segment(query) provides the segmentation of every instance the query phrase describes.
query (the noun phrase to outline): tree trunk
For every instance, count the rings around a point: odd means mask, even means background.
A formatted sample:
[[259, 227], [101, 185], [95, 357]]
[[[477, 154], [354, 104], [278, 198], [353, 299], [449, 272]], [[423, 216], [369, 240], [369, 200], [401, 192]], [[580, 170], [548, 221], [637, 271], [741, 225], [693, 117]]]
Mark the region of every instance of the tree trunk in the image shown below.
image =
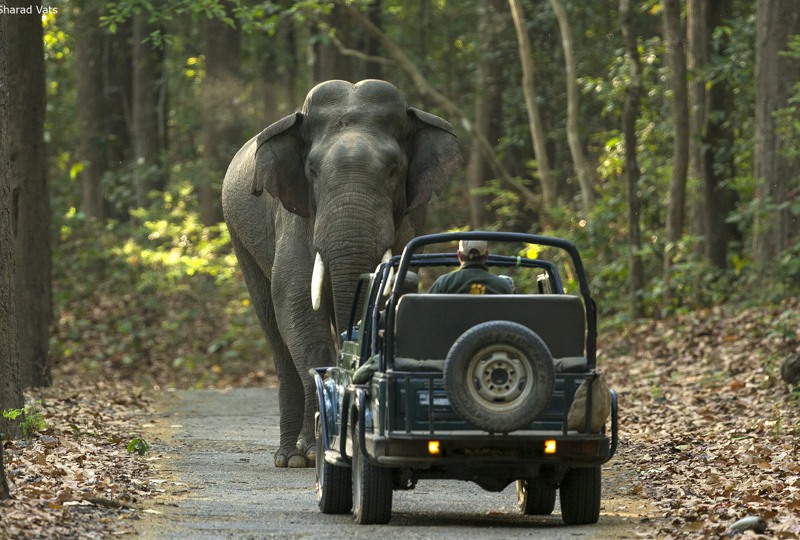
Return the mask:
[[[9, 136], [9, 104], [7, 58], [9, 40], [5, 24], [0, 23], [0, 410], [21, 408], [23, 403], [22, 388], [19, 377], [17, 324], [15, 302], [15, 244], [12, 232], [12, 217]], [[0, 415], [0, 500], [10, 498], [3, 464], [2, 441], [11, 434], [12, 425]], [[5, 5], [5, 1], [0, 1], [0, 6]]]
[[756, 70], [755, 153], [754, 174], [758, 182], [756, 197], [761, 203], [759, 212], [756, 216], [753, 238], [753, 258], [760, 263], [768, 262], [789, 245], [792, 224], [789, 206], [790, 190], [800, 174], [800, 160], [787, 157], [783, 152], [782, 142], [776, 130], [775, 111], [788, 105], [787, 101], [794, 93], [793, 85], [799, 80], [800, 70], [797, 60], [780, 56], [780, 52], [787, 49], [788, 38], [800, 32], [800, 13], [794, 0], [758, 0], [756, 6]]
[[[380, 43], [372, 34], [368, 33], [356, 32], [360, 35], [362, 42], [361, 47], [369, 57], [378, 57], [380, 52]], [[383, 79], [382, 63], [371, 61], [364, 62], [361, 79]], [[381, 28], [381, 0], [373, 0], [367, 8], [367, 17], [377, 28]]]
[[[295, 41], [296, 37], [295, 21], [289, 19], [277, 28], [274, 36], [259, 36], [256, 43], [260, 53], [257, 60], [259, 74], [260, 98], [263, 112], [259, 110], [256, 114], [258, 125], [253, 127], [257, 129], [262, 129], [298, 109], [299, 105], [296, 94], [301, 93], [297, 87], [298, 74], [304, 70], [298, 59]], [[280, 9], [289, 9], [290, 5], [285, 5]]]
[[704, 238], [704, 242], [696, 246], [695, 253], [702, 254], [707, 241], [705, 197], [702, 192], [703, 182], [703, 136], [708, 116], [706, 108], [707, 95], [706, 90], [707, 78], [704, 71], [708, 66], [710, 55], [710, 38], [707, 14], [707, 0], [687, 0], [687, 60], [689, 111], [689, 130], [690, 136], [688, 174], [687, 179], [691, 220], [691, 235]]
[[683, 32], [681, 25], [681, 10], [679, 0], [663, 0], [665, 42], [670, 72], [670, 79], [673, 92], [673, 109], [675, 128], [674, 135], [673, 158], [666, 223], [667, 246], [664, 255], [663, 277], [665, 282], [665, 305], [671, 303], [671, 293], [669, 285], [671, 269], [679, 240], [683, 232], [688, 165], [689, 137], [689, 119], [686, 62]]
[[724, 11], [730, 7], [730, 3], [724, 0], [688, 0], [688, 68], [692, 75], [689, 87], [690, 107], [690, 178], [699, 185], [702, 195], [701, 199], [695, 206], [695, 231], [704, 237], [702, 245], [703, 253], [716, 268], [725, 269], [727, 265], [728, 225], [725, 220], [732, 207], [733, 196], [725, 181], [733, 176], [731, 163], [717, 161], [717, 155], [729, 155], [733, 136], [725, 126], [726, 112], [731, 109], [729, 91], [724, 81], [720, 80], [709, 86], [710, 81], [706, 75], [711, 59], [711, 37], [714, 28], [725, 23], [727, 17]]
[[[505, 0], [482, 0], [481, 7], [483, 14], [480, 20], [479, 28], [480, 40], [491, 54], [483, 54], [479, 65], [481, 86], [477, 90], [475, 117], [473, 127], [475, 131], [480, 133], [491, 143], [496, 143], [502, 135], [502, 96], [503, 64], [496, 59], [496, 52], [501, 49], [505, 31], [508, 27], [507, 12], [505, 8]], [[489, 209], [490, 197], [479, 192], [491, 177], [491, 167], [481, 151], [478, 139], [473, 139], [466, 169], [466, 180], [469, 192], [467, 194], [470, 210], [472, 228], [476, 230], [483, 229], [495, 222], [493, 214]]]
[[104, 60], [103, 56], [104, 36], [99, 26], [99, 11], [96, 0], [79, 0], [74, 3], [75, 11], [75, 42], [74, 46], [77, 89], [77, 112], [79, 131], [77, 150], [77, 155], [83, 166], [81, 177], [82, 199], [82, 209], [87, 218], [104, 219], [107, 205], [103, 192], [102, 183], [103, 176], [109, 168], [105, 149], [108, 143], [105, 128], [105, 117], [103, 69]]
[[549, 0], [559, 23], [565, 62], [568, 107], [567, 130], [568, 144], [581, 191], [584, 215], [588, 216], [594, 203], [594, 173], [584, 154], [579, 129], [579, 95], [577, 83], [577, 72], [574, 61], [572, 35], [568, 16], [566, 11], [559, 0]]
[[623, 114], [623, 129], [625, 144], [625, 168], [628, 202], [629, 251], [631, 310], [634, 318], [641, 318], [645, 315], [642, 294], [644, 287], [644, 271], [641, 257], [640, 220], [640, 206], [637, 189], [640, 176], [640, 171], [637, 159], [637, 145], [636, 120], [639, 114], [642, 86], [641, 67], [637, 39], [633, 31], [630, 8], [630, 0], [620, 0], [619, 7], [620, 26], [625, 42], [630, 70], [630, 79], [626, 93]]
[[523, 75], [523, 89], [529, 120], [529, 125], [533, 142], [533, 147], [542, 189], [544, 209], [542, 216], [544, 217], [548, 208], [554, 208], [557, 204], [557, 186], [552, 174], [546, 149], [545, 134], [536, 100], [533, 59], [532, 50], [527, 32], [527, 25], [522, 5], [519, 0], [508, 0], [519, 44], [519, 54]]
[[7, 5], [19, 7], [34, 5], [32, 15], [5, 16], [7, 39], [7, 59], [8, 81], [10, 88], [25, 91], [12, 91], [9, 96], [10, 176], [11, 181], [12, 225], [16, 255], [16, 296], [21, 380], [24, 387], [50, 385], [50, 375], [48, 354], [51, 313], [50, 260], [50, 210], [45, 165], [44, 128], [45, 112], [45, 73], [42, 22], [36, 8], [42, 3], [14, 0]]
[[[108, 142], [107, 161], [110, 167], [115, 167], [131, 161], [133, 154], [132, 145], [133, 121], [133, 83], [132, 24], [130, 20], [117, 25], [115, 34], [104, 34], [103, 73], [106, 117], [105, 122]], [[127, 215], [118, 217], [125, 218]]]
[[[312, 67], [315, 84], [328, 80], [339, 79], [357, 83], [357, 61], [354, 57], [342, 54], [333, 42], [323, 35], [314, 47], [314, 58]], [[361, 41], [353, 30], [349, 18], [343, 10], [335, 6], [330, 13], [323, 18], [324, 26], [335, 29], [337, 38], [346, 43], [357, 43]]]
[[[204, 45], [206, 68], [202, 100], [203, 120], [203, 157], [206, 164], [207, 175], [200, 180], [199, 195], [202, 222], [206, 225], [213, 225], [223, 220], [220, 195], [222, 180], [228, 165], [242, 143], [242, 127], [239, 100], [239, 95], [241, 87], [240, 32], [238, 27], [231, 27], [223, 21], [215, 19], [207, 19], [204, 24]], [[227, 4], [229, 16], [232, 12], [231, 5]]]
[[159, 113], [161, 90], [160, 78], [161, 51], [155, 48], [148, 38], [152, 29], [151, 25], [148, 21], [149, 13], [144, 12], [134, 16], [133, 23], [133, 87], [132, 122], [134, 161], [136, 170], [135, 179], [136, 206], [146, 208], [149, 204], [148, 194], [151, 190], [164, 191], [164, 176], [161, 165], [161, 140], [159, 126]]
[[[709, 89], [707, 95], [705, 139], [706, 153], [703, 160], [704, 196], [706, 212], [706, 230], [710, 231], [706, 237], [705, 252], [707, 258], [718, 268], [723, 269], [728, 266], [728, 244], [732, 241], [741, 242], [741, 234], [736, 225], [727, 222], [727, 217], [737, 206], [737, 195], [728, 182], [735, 177], [735, 160], [733, 148], [735, 143], [733, 129], [727, 120], [735, 109], [735, 97], [732, 90], [725, 81], [719, 81]], [[708, 35], [711, 36], [715, 27], [728, 25], [732, 14], [732, 4], [725, 0], [711, 0], [709, 4], [709, 28]], [[727, 35], [722, 37], [722, 48], [726, 47], [731, 38]]]

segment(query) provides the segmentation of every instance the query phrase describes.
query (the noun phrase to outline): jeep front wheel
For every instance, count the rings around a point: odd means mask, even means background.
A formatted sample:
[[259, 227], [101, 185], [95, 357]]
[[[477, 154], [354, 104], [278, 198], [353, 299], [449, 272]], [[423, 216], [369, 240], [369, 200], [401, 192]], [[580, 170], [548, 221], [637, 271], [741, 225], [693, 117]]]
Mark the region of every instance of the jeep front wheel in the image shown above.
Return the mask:
[[444, 386], [453, 409], [463, 418], [479, 428], [487, 431], [505, 433], [521, 429], [529, 425], [544, 411], [552, 396], [555, 378], [555, 372], [552, 357], [545, 343], [536, 333], [524, 326], [508, 321], [492, 321], [475, 326], [464, 333], [455, 341], [446, 358], [444, 372]]
[[347, 467], [334, 465], [325, 461], [325, 451], [321, 429], [321, 422], [320, 413], [317, 412], [315, 422], [316, 446], [316, 491], [318, 506], [323, 513], [330, 514], [344, 514], [350, 512], [352, 505], [351, 473]]
[[355, 424], [353, 430], [353, 451], [351, 467], [352, 471], [352, 483], [354, 510], [354, 520], [360, 524], [383, 524], [388, 523], [391, 517], [393, 489], [393, 469], [373, 465], [362, 452], [359, 425]]

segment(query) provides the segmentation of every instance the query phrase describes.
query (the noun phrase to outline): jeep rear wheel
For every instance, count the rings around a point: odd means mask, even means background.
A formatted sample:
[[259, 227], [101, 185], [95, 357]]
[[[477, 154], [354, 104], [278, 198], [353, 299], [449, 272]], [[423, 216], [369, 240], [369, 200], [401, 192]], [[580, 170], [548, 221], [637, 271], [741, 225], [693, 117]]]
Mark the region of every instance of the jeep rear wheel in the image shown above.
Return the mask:
[[548, 515], [552, 513], [555, 507], [556, 493], [556, 488], [550, 486], [541, 479], [538, 478], [534, 479], [527, 479], [517, 480], [516, 487], [518, 507], [521, 512], [526, 515]]
[[491, 321], [476, 326], [465, 332], [455, 341], [446, 358], [444, 372], [444, 385], [452, 407], [459, 415], [479, 428], [487, 431], [505, 433], [523, 428], [531, 423], [544, 411], [552, 396], [555, 377], [552, 357], [545, 343], [535, 332], [519, 324], [508, 321]]
[[352, 497], [354, 505], [354, 520], [360, 524], [383, 524], [388, 523], [391, 517], [393, 489], [393, 469], [376, 466], [370, 463], [362, 453], [359, 425], [355, 424], [353, 431], [352, 482]]
[[601, 498], [601, 469], [598, 465], [594, 467], [576, 468], [568, 470], [559, 488], [562, 517], [565, 524], [572, 525], [595, 524], [599, 518]]
[[316, 445], [316, 491], [318, 506], [323, 513], [330, 514], [344, 514], [350, 512], [353, 504], [352, 499], [351, 473], [347, 467], [334, 465], [325, 461], [325, 451], [321, 429], [321, 419], [318, 412], [315, 421]]

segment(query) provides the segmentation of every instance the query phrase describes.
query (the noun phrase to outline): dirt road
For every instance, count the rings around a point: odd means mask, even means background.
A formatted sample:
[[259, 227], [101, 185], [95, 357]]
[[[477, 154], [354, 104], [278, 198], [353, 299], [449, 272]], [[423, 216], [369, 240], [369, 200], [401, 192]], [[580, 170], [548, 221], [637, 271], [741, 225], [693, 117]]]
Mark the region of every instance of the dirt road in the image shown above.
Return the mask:
[[518, 514], [513, 484], [501, 493], [487, 493], [472, 483], [453, 481], [421, 481], [415, 490], [395, 492], [392, 521], [386, 526], [357, 526], [349, 516], [323, 515], [316, 506], [313, 469], [276, 469], [272, 463], [278, 437], [277, 391], [273, 389], [240, 389], [228, 391], [189, 391], [160, 394], [155, 408], [160, 412], [146, 428], [145, 438], [154, 446], [149, 453], [163, 495], [152, 501], [136, 526], [139, 537], [164, 539], [191, 538], [297, 538], [381, 538], [502, 539], [541, 536], [554, 539], [597, 538], [635, 538], [647, 535], [649, 518], [654, 514], [631, 489], [633, 471], [627, 468], [623, 458], [616, 458], [604, 468], [603, 505], [597, 526], [565, 527], [560, 519], [558, 505], [554, 515], [540, 518]]

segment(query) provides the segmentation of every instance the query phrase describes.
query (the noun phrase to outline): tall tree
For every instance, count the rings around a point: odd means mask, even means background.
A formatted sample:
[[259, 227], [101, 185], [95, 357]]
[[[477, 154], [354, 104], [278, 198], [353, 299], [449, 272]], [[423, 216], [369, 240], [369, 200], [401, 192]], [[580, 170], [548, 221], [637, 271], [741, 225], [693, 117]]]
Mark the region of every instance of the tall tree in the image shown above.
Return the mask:
[[714, 28], [725, 23], [731, 3], [724, 0], [687, 0], [687, 65], [690, 76], [689, 92], [690, 114], [690, 134], [689, 177], [700, 185], [702, 196], [695, 206], [695, 232], [704, 238], [702, 246], [704, 254], [714, 266], [724, 270], [727, 266], [728, 225], [725, 220], [732, 207], [733, 196], [726, 182], [734, 173], [729, 159], [732, 135], [725, 122], [730, 108], [730, 97], [728, 87], [724, 80], [711, 80], [712, 35]]
[[[357, 61], [353, 56], [342, 54], [327, 34], [322, 34], [314, 45], [313, 70], [313, 85], [327, 80], [338, 79], [346, 80], [356, 83]], [[356, 42], [353, 25], [350, 19], [343, 10], [334, 6], [330, 13], [324, 16], [323, 28], [327, 27], [333, 30], [339, 40], [348, 43]]]
[[[211, 225], [221, 222], [223, 218], [220, 196], [222, 179], [229, 163], [236, 151], [243, 142], [239, 97], [242, 85], [241, 78], [240, 29], [231, 17], [226, 20], [216, 18], [204, 20], [203, 43], [206, 73], [202, 95], [203, 126], [202, 130], [203, 156], [208, 174], [200, 179], [199, 196], [202, 222], [206, 225]], [[224, 2], [229, 16], [233, 14], [232, 3]]]
[[[9, 43], [6, 32], [5, 21], [0, 21], [0, 410], [22, 407], [23, 397], [19, 377], [17, 324], [15, 302], [15, 279], [14, 275], [15, 261], [15, 244], [12, 233], [12, 217], [9, 139], [9, 103], [7, 61]], [[3, 463], [3, 441], [13, 428], [5, 418], [0, 415], [0, 501], [10, 496]], [[5, 6], [5, 0], [0, 0], [0, 7]]]
[[671, 270], [678, 242], [682, 236], [684, 223], [686, 190], [689, 154], [689, 118], [686, 61], [683, 31], [681, 23], [681, 8], [679, 0], [663, 0], [665, 48], [670, 72], [669, 79], [673, 94], [674, 133], [672, 167], [666, 223], [667, 247], [664, 258], [665, 303], [671, 302], [671, 293], [669, 283]]
[[[497, 142], [502, 134], [502, 113], [503, 63], [498, 60], [498, 53], [502, 50], [504, 37], [509, 26], [508, 13], [505, 7], [506, 0], [482, 0], [479, 28], [479, 39], [483, 45], [484, 52], [481, 56], [479, 67], [479, 86], [476, 90], [474, 129], [488, 141]], [[474, 229], [482, 229], [495, 222], [489, 208], [489, 197], [479, 192], [490, 178], [491, 166], [482, 153], [480, 147], [480, 140], [473, 138], [466, 170], [466, 180], [469, 191], [468, 195], [471, 218], [471, 224]]]
[[800, 78], [800, 66], [797, 60], [781, 56], [781, 51], [787, 50], [789, 37], [800, 33], [800, 13], [794, 0], [758, 0], [756, 6], [756, 71], [755, 152], [754, 174], [758, 182], [756, 196], [761, 202], [762, 211], [757, 214], [753, 234], [753, 258], [761, 263], [768, 262], [789, 245], [792, 225], [790, 208], [787, 203], [792, 189], [796, 189], [800, 175], [800, 159], [789, 157], [782, 145], [790, 141], [782, 141], [777, 132], [774, 114], [777, 110], [786, 107], [789, 99], [793, 94], [793, 86]]
[[641, 255], [640, 220], [640, 204], [638, 196], [638, 184], [641, 174], [637, 158], [637, 144], [636, 123], [640, 108], [642, 85], [641, 64], [637, 39], [633, 29], [630, 6], [630, 0], [619, 0], [619, 15], [621, 31], [624, 38], [630, 72], [630, 80], [627, 87], [622, 120], [625, 145], [625, 169], [628, 203], [628, 218], [630, 286], [631, 309], [633, 317], [640, 318], [645, 315], [642, 294], [644, 288], [644, 273]]
[[37, 9], [42, 3], [25, 0], [11, 0], [7, 5], [15, 7], [33, 6], [32, 14], [6, 16], [8, 84], [15, 90], [9, 96], [10, 175], [11, 181], [12, 223], [16, 255], [16, 297], [21, 377], [24, 386], [44, 386], [50, 383], [48, 352], [49, 346], [49, 326], [51, 318], [50, 254], [50, 208], [45, 166], [44, 124], [45, 114], [45, 74], [42, 21]]
[[109, 167], [106, 150], [108, 143], [106, 132], [106, 109], [104, 105], [104, 80], [103, 75], [105, 32], [99, 26], [100, 0], [76, 0], [73, 4], [75, 17], [74, 46], [77, 93], [78, 138], [77, 155], [83, 165], [81, 176], [82, 199], [81, 208], [88, 218], [103, 219], [107, 213], [107, 201], [103, 191], [103, 177]]
[[303, 95], [297, 88], [298, 80], [301, 80], [301, 61], [298, 57], [295, 26], [297, 22], [290, 19], [277, 27], [274, 35], [265, 34], [248, 36], [258, 52], [257, 60], [261, 101], [263, 113], [258, 115], [259, 126], [267, 126], [299, 108], [298, 95]]
[[148, 205], [148, 193], [152, 190], [164, 190], [164, 176], [161, 164], [161, 158], [163, 137], [161, 133], [159, 118], [163, 117], [159, 112], [163, 87], [161, 78], [161, 65], [163, 58], [163, 50], [149, 39], [153, 28], [149, 20], [150, 14], [144, 11], [133, 16], [133, 26], [132, 47], [133, 53], [132, 68], [132, 84], [133, 94], [132, 107], [133, 155], [136, 165], [136, 205], [143, 208]]
[[585, 156], [580, 136], [579, 103], [577, 77], [577, 72], [574, 59], [572, 33], [567, 12], [559, 0], [549, 0], [558, 21], [560, 30], [565, 62], [567, 93], [567, 137], [574, 168], [577, 176], [581, 192], [584, 213], [588, 215], [594, 203], [594, 174]]
[[[133, 155], [133, 145], [132, 141], [133, 131], [133, 79], [134, 75], [132, 41], [133, 25], [131, 21], [118, 22], [114, 34], [104, 34], [103, 77], [104, 85], [103, 89], [106, 133], [104, 138], [107, 142], [107, 161], [110, 167], [114, 165], [120, 166], [130, 161]], [[127, 207], [124, 214], [116, 217], [128, 218]]]
[[[532, 49], [528, 35], [527, 24], [521, 0], [509, 0], [510, 7], [519, 45], [519, 54], [523, 75], [523, 88], [534, 152], [541, 184], [544, 208], [554, 208], [557, 204], [557, 185], [552, 173], [546, 148], [544, 129], [536, 98], [533, 57]], [[541, 215], [544, 219], [545, 212]]]
[[[342, 6], [335, 5], [330, 13], [317, 15], [319, 33], [314, 44], [312, 61], [313, 83], [318, 83], [326, 80], [339, 79], [355, 82], [365, 79], [381, 78], [382, 71], [379, 56], [380, 43], [373, 34], [360, 31], [358, 24]], [[377, 28], [381, 29], [380, 0], [372, 0], [365, 8], [364, 16]], [[350, 44], [350, 48], [346, 47], [345, 43]]]

